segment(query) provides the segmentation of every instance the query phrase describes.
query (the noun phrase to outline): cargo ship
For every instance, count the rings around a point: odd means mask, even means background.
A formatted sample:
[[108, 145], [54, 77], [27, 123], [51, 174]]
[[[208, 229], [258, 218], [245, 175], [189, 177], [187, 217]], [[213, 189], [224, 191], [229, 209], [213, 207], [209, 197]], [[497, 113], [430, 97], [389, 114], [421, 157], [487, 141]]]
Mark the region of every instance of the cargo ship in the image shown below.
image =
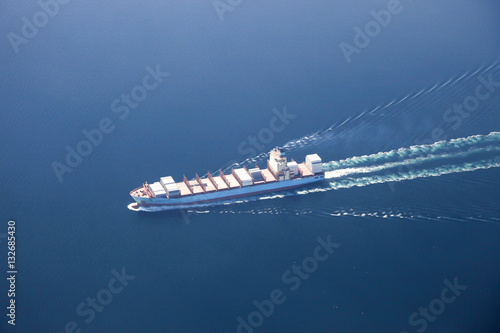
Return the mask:
[[195, 179], [190, 181], [184, 176], [182, 182], [175, 182], [172, 176], [162, 177], [159, 182], [155, 182], [151, 184], [145, 183], [129, 193], [136, 202], [129, 205], [130, 209], [137, 210], [141, 207], [158, 206], [170, 207], [174, 210], [178, 205], [180, 209], [187, 206], [221, 201], [265, 193], [269, 193], [294, 188], [299, 186], [324, 180], [324, 175], [321, 158], [316, 154], [307, 155], [304, 162], [299, 164], [292, 159], [288, 162], [285, 151], [278, 147], [270, 151], [266, 169], [260, 169], [256, 164], [254, 168], [249, 169], [245, 167], [236, 169], [232, 168], [230, 174], [224, 174], [220, 169], [217, 176], [208, 172], [206, 178], [201, 178], [196, 174]]

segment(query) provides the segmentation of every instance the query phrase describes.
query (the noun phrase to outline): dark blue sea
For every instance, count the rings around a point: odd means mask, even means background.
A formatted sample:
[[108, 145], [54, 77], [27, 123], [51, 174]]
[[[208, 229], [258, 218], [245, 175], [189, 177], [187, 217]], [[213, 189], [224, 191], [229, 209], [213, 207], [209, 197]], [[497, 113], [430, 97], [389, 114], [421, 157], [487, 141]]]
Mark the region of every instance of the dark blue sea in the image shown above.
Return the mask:
[[[0, 332], [135, 332], [239, 332], [342, 333], [346, 332], [443, 333], [500, 333], [500, 3], [496, 1], [437, 0], [305, 1], [222, 0], [196, 1], [81, 1], [71, 0], [7, 1], [0, 3], [0, 185]], [[327, 180], [297, 189], [179, 210], [160, 211], [128, 209], [131, 189], [169, 175], [179, 181], [237, 167], [266, 166], [266, 153], [275, 146], [285, 147], [288, 157], [301, 162], [307, 154], [320, 154]]]

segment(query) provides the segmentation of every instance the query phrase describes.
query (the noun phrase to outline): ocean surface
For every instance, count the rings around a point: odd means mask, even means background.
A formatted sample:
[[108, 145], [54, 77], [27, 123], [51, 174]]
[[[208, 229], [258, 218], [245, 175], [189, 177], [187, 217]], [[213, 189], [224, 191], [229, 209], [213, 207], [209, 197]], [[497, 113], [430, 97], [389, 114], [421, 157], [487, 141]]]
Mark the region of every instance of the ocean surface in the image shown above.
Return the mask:
[[[0, 133], [1, 141], [0, 270], [0, 332], [291, 332], [405, 332], [500, 333], [500, 3], [496, 1], [272, 1], [41, 1], [8, 1], [0, 3]], [[132, 202], [129, 192], [146, 181], [151, 183], [168, 174], [179, 180], [244, 165], [265, 167], [266, 153], [275, 146], [285, 147], [289, 157], [301, 162], [307, 154], [318, 153], [323, 160], [327, 181], [293, 190], [180, 210], [133, 212], [126, 207]], [[15, 220], [16, 296], [8, 296], [8, 223]], [[15, 322], [7, 314], [10, 300], [15, 299]]]

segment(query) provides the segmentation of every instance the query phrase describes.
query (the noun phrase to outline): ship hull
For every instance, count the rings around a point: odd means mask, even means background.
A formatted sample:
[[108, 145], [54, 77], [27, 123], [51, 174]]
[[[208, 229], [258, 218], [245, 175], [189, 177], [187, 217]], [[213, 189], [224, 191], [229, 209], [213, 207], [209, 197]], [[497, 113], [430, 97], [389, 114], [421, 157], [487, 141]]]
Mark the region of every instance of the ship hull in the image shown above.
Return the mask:
[[176, 198], [148, 198], [132, 196], [139, 206], [147, 207], [150, 206], [166, 206], [170, 207], [192, 205], [201, 204], [249, 196], [261, 194], [281, 191], [324, 180], [324, 174], [318, 174], [313, 176], [271, 183], [242, 187], [234, 189], [213, 192], [193, 195]]

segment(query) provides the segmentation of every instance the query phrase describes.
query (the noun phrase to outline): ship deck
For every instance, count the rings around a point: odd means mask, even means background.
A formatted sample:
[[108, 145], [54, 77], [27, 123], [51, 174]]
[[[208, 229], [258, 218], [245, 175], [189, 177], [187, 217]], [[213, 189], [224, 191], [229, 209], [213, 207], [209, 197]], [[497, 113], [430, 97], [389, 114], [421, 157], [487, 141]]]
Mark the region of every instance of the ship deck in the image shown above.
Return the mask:
[[223, 177], [217, 176], [215, 177], [213, 177], [213, 178], [217, 185], [219, 191], [221, 190], [225, 190], [229, 189], [229, 188], [222, 178]]
[[191, 195], [191, 192], [187, 186], [184, 182], [179, 182], [181, 183], [176, 183], [180, 191], [180, 195], [182, 196]]
[[300, 163], [302, 164], [298, 164], [298, 166], [301, 177], [309, 177], [314, 175], [314, 173], [307, 168], [305, 164], [306, 163]]
[[147, 192], [143, 186], [139, 187], [130, 192], [130, 196], [131, 195], [135, 197], [140, 197], [147, 198], [149, 197], [147, 193]]
[[[211, 180], [207, 178], [199, 179], [204, 186], [203, 186], [196, 180], [187, 181], [188, 185], [184, 182], [177, 182], [176, 185], [178, 186], [181, 197], [227, 190], [231, 189], [240, 188], [241, 186], [237, 179], [231, 174], [228, 175], [224, 175], [225, 180], [220, 176], [211, 177], [217, 186], [216, 188]], [[254, 182], [253, 184], [248, 187], [277, 182], [276, 178], [270, 170], [267, 168], [260, 170], [262, 175], [263, 180]], [[140, 186], [129, 193], [134, 197], [145, 198], [154, 197], [151, 192], [147, 189], [147, 185]], [[314, 174], [306, 167], [304, 163], [298, 164], [298, 166], [300, 175], [294, 179], [314, 176]]]
[[265, 183], [272, 183], [277, 181], [277, 180], [274, 176], [269, 169], [265, 168], [267, 169], [262, 170], [262, 173], [261, 171]]

